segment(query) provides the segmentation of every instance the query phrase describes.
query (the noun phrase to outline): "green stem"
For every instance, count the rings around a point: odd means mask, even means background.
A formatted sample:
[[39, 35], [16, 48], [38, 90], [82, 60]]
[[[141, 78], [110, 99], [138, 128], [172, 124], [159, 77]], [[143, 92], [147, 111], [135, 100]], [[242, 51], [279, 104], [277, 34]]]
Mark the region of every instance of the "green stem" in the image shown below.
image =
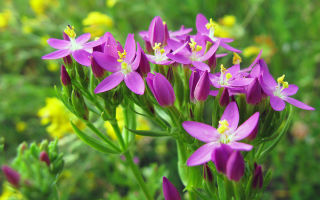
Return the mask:
[[119, 147], [115, 145], [112, 141], [99, 131], [92, 123], [81, 118], [80, 118], [86, 125], [89, 128], [101, 139], [111, 146], [116, 150], [120, 152], [120, 151]]
[[240, 200], [240, 196], [237, 184], [236, 182], [232, 181], [234, 192], [235, 198], [236, 200]]
[[126, 146], [124, 142], [124, 140], [121, 133], [119, 126], [116, 120], [110, 120], [110, 123], [114, 130], [118, 140], [120, 144], [121, 150], [124, 151], [126, 150]]
[[126, 156], [127, 163], [132, 171], [136, 179], [144, 194], [147, 200], [152, 200], [152, 196], [150, 195], [149, 190], [146, 185], [142, 176], [142, 175], [139, 170], [137, 166], [134, 162], [132, 156], [130, 152], [126, 151], [124, 154], [125, 158]]

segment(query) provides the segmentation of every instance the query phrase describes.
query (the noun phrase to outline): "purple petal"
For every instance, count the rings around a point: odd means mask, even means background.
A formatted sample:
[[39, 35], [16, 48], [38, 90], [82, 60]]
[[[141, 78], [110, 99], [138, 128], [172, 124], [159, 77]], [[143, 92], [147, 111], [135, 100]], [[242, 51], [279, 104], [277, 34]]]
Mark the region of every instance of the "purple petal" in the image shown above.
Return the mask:
[[210, 72], [210, 67], [206, 64], [202, 62], [196, 61], [192, 61], [192, 65], [198, 69], [202, 71], [206, 71]]
[[189, 58], [188, 58], [184, 55], [179, 53], [175, 54], [173, 54], [169, 53], [168, 55], [167, 53], [167, 57], [171, 59], [172, 59], [172, 60], [185, 65], [190, 64], [191, 64], [191, 62]]
[[188, 166], [194, 166], [203, 164], [211, 160], [212, 154], [212, 153], [216, 147], [217, 148], [220, 145], [217, 143], [210, 143], [202, 145], [200, 148], [199, 148], [188, 158], [187, 163]]
[[94, 47], [98, 46], [102, 44], [106, 41], [107, 38], [110, 33], [106, 33], [105, 35], [101, 37], [97, 40], [86, 43], [83, 45], [85, 49], [90, 49]]
[[126, 75], [124, 79], [125, 83], [130, 90], [135, 93], [140, 95], [144, 94], [145, 89], [145, 85], [143, 80], [139, 73], [133, 71]]
[[163, 192], [165, 200], [181, 200], [179, 193], [173, 184], [165, 177], [163, 177]]
[[251, 134], [251, 133], [255, 128], [256, 127], [259, 120], [259, 112], [256, 112], [248, 119], [238, 127], [234, 134], [235, 134], [233, 141], [236, 141], [241, 140], [245, 138]]
[[189, 79], [190, 96], [190, 99], [193, 103], [194, 101], [194, 91], [200, 77], [199, 72], [197, 71], [192, 71], [192, 73]]
[[125, 49], [127, 54], [126, 55], [125, 60], [127, 63], [131, 63], [133, 60], [135, 56], [136, 52], [136, 44], [134, 38], [134, 34], [128, 34], [125, 45]]
[[217, 50], [220, 44], [220, 40], [218, 40], [207, 52], [204, 56], [200, 57], [200, 61], [205, 61], [209, 59]]
[[200, 78], [196, 86], [195, 87], [194, 92], [194, 96], [197, 101], [205, 101], [207, 98], [209, 94], [210, 88], [210, 83], [208, 75], [208, 71], [205, 71], [200, 77]]
[[243, 79], [238, 79], [229, 81], [229, 84], [234, 87], [238, 87], [245, 86], [251, 84], [254, 80], [254, 78], [241, 78]]
[[255, 59], [248, 68], [250, 69], [255, 65], [256, 65], [260, 58], [262, 54], [262, 50], [261, 49], [259, 53]]
[[57, 39], [53, 38], [51, 38], [47, 40], [48, 44], [52, 47], [56, 49], [68, 49], [68, 48], [70, 45], [70, 41]]
[[141, 58], [142, 50], [139, 43], [137, 45], [137, 49], [136, 56], [134, 60], [131, 65], [132, 69], [132, 70], [136, 71], [139, 66]]
[[232, 142], [227, 144], [231, 147], [229, 148], [232, 148], [233, 150], [246, 151], [250, 151], [253, 147], [252, 145], [238, 142]]
[[220, 147], [215, 149], [212, 154], [212, 160], [215, 164], [216, 168], [218, 172], [226, 173], [226, 167], [228, 159], [233, 150], [227, 145], [222, 143]]
[[153, 83], [154, 95], [157, 100], [161, 106], [172, 106], [175, 100], [175, 94], [172, 86], [168, 80], [167, 81], [166, 77], [159, 73], [156, 73], [155, 77], [154, 75]]
[[244, 174], [245, 168], [245, 166], [243, 158], [240, 152], [238, 151], [234, 151], [230, 156], [227, 162], [226, 173], [228, 179], [236, 181], [239, 181]]
[[108, 91], [114, 88], [120, 84], [124, 78], [124, 76], [122, 72], [116, 72], [107, 77], [100, 83], [98, 85], [95, 89], [94, 93], [99, 93], [103, 92]]
[[266, 83], [266, 86], [271, 87], [276, 87], [277, 85], [277, 83], [270, 73], [266, 71], [263, 71], [262, 80], [265, 85]]
[[229, 103], [224, 112], [220, 120], [225, 120], [229, 123], [229, 127], [233, 129], [234, 131], [238, 127], [239, 119], [239, 112], [238, 107], [236, 103], [237, 102], [232, 102], [230, 103]]
[[299, 89], [298, 86], [294, 85], [295, 84], [290, 84], [288, 88], [283, 89], [282, 93], [287, 96], [291, 96], [297, 93], [298, 89]]
[[91, 35], [90, 33], [86, 33], [81, 35], [77, 38], [76, 37], [76, 42], [79, 44], [84, 44], [85, 43], [90, 39]]
[[233, 47], [223, 42], [220, 42], [220, 46], [221, 46], [227, 50], [238, 53], [241, 53], [241, 50], [236, 49]]
[[84, 50], [77, 50], [72, 53], [73, 58], [80, 64], [86, 66], [90, 66], [91, 62], [91, 58], [90, 60], [91, 55], [90, 53]]
[[316, 110], [312, 107], [307, 105], [302, 102], [290, 97], [286, 97], [285, 100], [286, 101], [291, 104], [299, 108], [306, 110]]
[[155, 43], [161, 43], [163, 45], [164, 40], [165, 32], [162, 19], [158, 16], [156, 16], [152, 21], [149, 27], [149, 35], [150, 41], [152, 45], [153, 47]]
[[57, 59], [62, 58], [70, 54], [70, 51], [68, 49], [65, 49], [61, 50], [55, 51], [46, 55], [41, 58], [43, 59]]
[[218, 133], [216, 129], [209, 125], [203, 123], [192, 121], [186, 121], [182, 123], [183, 128], [192, 136], [197, 139], [206, 143], [216, 141], [220, 138], [220, 134]]
[[110, 56], [104, 53], [98, 52], [93, 52], [93, 57], [96, 62], [104, 69], [111, 72], [116, 72], [120, 70], [121, 69], [120, 64], [117, 60], [117, 58]]
[[270, 103], [272, 108], [276, 111], [282, 111], [285, 107], [285, 102], [280, 98], [276, 96], [272, 96], [274, 95], [270, 96]]
[[196, 27], [197, 31], [201, 33], [205, 33], [208, 34], [209, 32], [209, 31], [206, 27], [206, 23], [207, 25], [208, 21], [205, 16], [200, 13], [200, 15], [199, 13], [196, 17]]

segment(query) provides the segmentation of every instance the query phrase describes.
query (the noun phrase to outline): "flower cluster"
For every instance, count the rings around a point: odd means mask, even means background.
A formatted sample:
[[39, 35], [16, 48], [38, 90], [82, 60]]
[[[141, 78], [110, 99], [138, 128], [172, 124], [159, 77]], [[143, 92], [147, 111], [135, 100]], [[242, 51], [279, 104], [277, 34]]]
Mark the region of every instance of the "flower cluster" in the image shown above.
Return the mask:
[[[184, 166], [179, 169], [181, 180], [190, 189], [196, 185], [196, 181], [184, 177], [193, 173], [183, 168], [200, 165], [205, 165], [208, 171], [215, 167], [215, 171], [226, 175], [229, 180], [238, 181], [246, 174], [250, 174], [251, 178], [248, 184], [252, 184], [253, 188], [262, 187], [263, 183], [262, 167], [254, 163], [273, 148], [287, 129], [290, 121], [284, 119], [291, 116], [291, 107], [286, 108], [285, 102], [305, 110], [315, 109], [291, 97], [298, 92], [298, 87], [285, 81], [285, 74], [274, 80], [265, 62], [261, 57], [262, 50], [249, 66], [241, 66], [241, 51], [229, 45], [234, 39], [218, 37], [215, 33], [216, 25], [212, 19], [208, 19], [200, 13], [196, 18], [196, 34], [192, 35], [192, 29], [183, 27], [176, 31], [168, 30], [168, 25], [158, 16], [152, 20], [148, 30], [138, 33], [145, 44], [145, 50], [135, 39], [133, 34], [128, 34], [124, 46], [109, 33], [94, 41], [88, 42], [91, 34], [87, 33], [76, 38], [75, 27], [68, 25], [63, 34], [65, 40], [55, 39], [48, 39], [49, 45], [59, 50], [42, 57], [45, 59], [54, 59], [63, 58], [66, 68], [62, 67], [61, 76], [63, 87], [61, 98], [68, 108], [86, 123], [107, 145], [77, 130], [78, 136], [96, 149], [103, 152], [122, 153], [127, 151], [133, 140], [129, 132], [140, 135], [149, 136], [171, 136], [177, 140], [179, 161]], [[119, 142], [120, 148], [102, 134], [88, 122], [90, 112], [100, 115], [112, 127]], [[136, 114], [145, 115], [163, 131], [138, 131]], [[120, 130], [115, 113], [118, 105], [124, 108], [125, 128]], [[219, 63], [222, 57], [229, 57], [230, 53], [233, 57], [231, 66]], [[258, 146], [260, 150], [246, 157], [247, 153]], [[275, 140], [268, 146], [259, 146], [263, 142]], [[147, 196], [150, 197], [143, 184], [139, 183]], [[169, 195], [170, 187], [164, 190], [165, 196]], [[88, 108], [88, 102], [98, 109]], [[132, 157], [125, 153], [125, 159]], [[170, 186], [166, 178], [163, 182]], [[80, 65], [89, 66], [91, 70]], [[174, 190], [174, 196], [179, 196]], [[141, 113], [136, 110], [138, 106]], [[252, 162], [246, 163], [250, 158]]]

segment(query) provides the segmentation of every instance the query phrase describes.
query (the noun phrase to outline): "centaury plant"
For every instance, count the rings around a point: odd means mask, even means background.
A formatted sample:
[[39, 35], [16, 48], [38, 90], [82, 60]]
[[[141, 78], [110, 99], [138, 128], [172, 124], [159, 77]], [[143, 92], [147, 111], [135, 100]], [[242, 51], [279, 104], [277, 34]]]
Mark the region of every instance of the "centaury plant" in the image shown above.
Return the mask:
[[[180, 196], [190, 199], [259, 199], [263, 191], [271, 180], [271, 170], [262, 167], [266, 157], [274, 148], [288, 129], [292, 118], [293, 106], [307, 110], [315, 110], [311, 107], [290, 97], [298, 91], [298, 87], [285, 81], [284, 75], [275, 80], [272, 76], [265, 61], [260, 58], [262, 51], [249, 66], [241, 66], [241, 51], [231, 46], [232, 38], [222, 38], [215, 34], [216, 24], [212, 19], [208, 20], [204, 15], [198, 14], [196, 18], [196, 35], [191, 35], [192, 29], [183, 26], [177, 31], [169, 30], [167, 24], [158, 16], [153, 19], [148, 30], [139, 33], [145, 44], [145, 50], [135, 39], [134, 34], [128, 34], [124, 47], [111, 33], [106, 33], [95, 41], [88, 42], [90, 38], [90, 32], [77, 37], [73, 26], [68, 25], [63, 34], [63, 39], [49, 39], [48, 44], [58, 50], [42, 57], [45, 59], [61, 59], [65, 62], [61, 69], [61, 78], [62, 88], [56, 87], [57, 96], [72, 113], [86, 125], [85, 129], [76, 126], [75, 121], [71, 121], [74, 131], [83, 141], [96, 150], [108, 154], [124, 155], [128, 167], [135, 177], [147, 200], [156, 198], [156, 193], [151, 193], [138, 167], [133, 160], [133, 153], [135, 145], [135, 135], [139, 135], [157, 138], [162, 137], [170, 137], [176, 141], [178, 155], [177, 165], [180, 179], [186, 189], [179, 193], [167, 178], [163, 177], [163, 193], [166, 200], [180, 199]], [[154, 127], [150, 130], [139, 130], [141, 121], [136, 120], [143, 115]], [[115, 140], [105, 133], [102, 126], [107, 121], [118, 140]], [[116, 117], [116, 111], [118, 107], [122, 108], [124, 123], [121, 128]], [[224, 57], [231, 53], [234, 57], [230, 63], [219, 63], [221, 57]]]

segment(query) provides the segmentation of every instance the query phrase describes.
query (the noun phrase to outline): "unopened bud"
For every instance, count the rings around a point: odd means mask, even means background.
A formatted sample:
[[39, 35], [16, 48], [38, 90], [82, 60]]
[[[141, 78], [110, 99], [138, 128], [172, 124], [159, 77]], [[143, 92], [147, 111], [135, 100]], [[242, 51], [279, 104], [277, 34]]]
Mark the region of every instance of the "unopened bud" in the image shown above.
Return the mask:
[[50, 163], [50, 160], [48, 154], [44, 151], [43, 150], [40, 154], [39, 159], [40, 161], [45, 162], [49, 167]]
[[2, 170], [6, 177], [9, 183], [10, 183], [15, 187], [19, 187], [20, 178], [20, 174], [18, 172], [6, 165], [4, 165], [3, 167], [2, 165]]
[[65, 66], [63, 65], [61, 65], [61, 81], [64, 86], [67, 86], [71, 84], [71, 80], [69, 75], [67, 71], [66, 70]]

